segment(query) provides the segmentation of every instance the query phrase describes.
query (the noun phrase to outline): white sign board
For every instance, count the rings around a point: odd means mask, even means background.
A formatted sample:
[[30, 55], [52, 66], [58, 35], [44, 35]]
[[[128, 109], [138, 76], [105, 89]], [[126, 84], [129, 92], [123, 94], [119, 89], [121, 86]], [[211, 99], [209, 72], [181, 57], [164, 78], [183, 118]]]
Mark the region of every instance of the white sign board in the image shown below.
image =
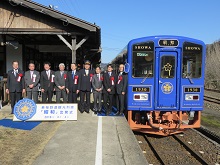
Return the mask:
[[[78, 104], [36, 104], [37, 107], [36, 112], [34, 115], [34, 116], [27, 120], [25, 121], [49, 121], [66, 120], [77, 120], [77, 116]], [[21, 121], [14, 115], [13, 121]]]

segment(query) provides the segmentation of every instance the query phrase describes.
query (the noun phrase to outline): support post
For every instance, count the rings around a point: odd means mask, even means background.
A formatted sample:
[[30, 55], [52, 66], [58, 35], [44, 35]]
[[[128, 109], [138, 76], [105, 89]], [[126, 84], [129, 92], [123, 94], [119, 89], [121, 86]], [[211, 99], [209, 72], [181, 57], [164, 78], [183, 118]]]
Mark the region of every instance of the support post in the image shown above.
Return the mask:
[[72, 36], [72, 63], [75, 63], [76, 61], [76, 36]]

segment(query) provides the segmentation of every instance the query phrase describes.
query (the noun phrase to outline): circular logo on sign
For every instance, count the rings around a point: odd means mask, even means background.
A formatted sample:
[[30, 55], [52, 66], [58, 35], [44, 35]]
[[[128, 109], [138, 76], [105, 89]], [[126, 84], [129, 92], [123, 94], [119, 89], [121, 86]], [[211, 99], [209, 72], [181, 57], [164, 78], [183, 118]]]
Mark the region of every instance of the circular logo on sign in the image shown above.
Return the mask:
[[162, 84], [161, 88], [162, 92], [166, 94], [170, 94], [173, 90], [173, 86], [170, 82], [166, 82]]
[[15, 104], [14, 111], [14, 115], [18, 118], [16, 119], [23, 120], [27, 120], [31, 118], [35, 115], [37, 107], [34, 101], [30, 99], [24, 98], [26, 99], [23, 99], [19, 101]]

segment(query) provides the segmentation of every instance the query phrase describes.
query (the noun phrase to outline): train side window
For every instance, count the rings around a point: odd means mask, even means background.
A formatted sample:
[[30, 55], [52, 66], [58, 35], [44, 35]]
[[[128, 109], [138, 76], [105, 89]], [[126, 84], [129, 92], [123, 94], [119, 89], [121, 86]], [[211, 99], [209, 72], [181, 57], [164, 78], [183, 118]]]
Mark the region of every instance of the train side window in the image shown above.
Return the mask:
[[176, 69], [175, 62], [175, 56], [162, 56], [161, 59], [161, 68], [160, 77], [163, 78], [174, 78], [175, 76], [175, 67]]
[[154, 60], [154, 53], [150, 51], [146, 52], [133, 52], [133, 64], [132, 73], [133, 77], [153, 77], [154, 72], [153, 68]]
[[150, 78], [154, 76], [154, 42], [152, 41], [148, 41], [146, 42], [137, 43], [133, 45], [132, 46], [132, 76], [135, 77], [139, 77]]
[[182, 67], [182, 77], [185, 78], [199, 78], [201, 77], [202, 59], [202, 45], [200, 45], [188, 42], [185, 42], [183, 46], [183, 50]]

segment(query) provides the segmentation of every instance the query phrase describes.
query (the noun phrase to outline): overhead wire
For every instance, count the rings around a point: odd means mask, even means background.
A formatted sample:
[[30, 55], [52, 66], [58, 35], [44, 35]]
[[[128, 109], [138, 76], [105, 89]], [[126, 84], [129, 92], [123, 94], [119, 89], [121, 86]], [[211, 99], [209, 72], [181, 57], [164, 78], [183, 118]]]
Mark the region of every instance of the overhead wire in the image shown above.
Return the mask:
[[66, 0], [60, 0], [60, 2], [64, 2], [63, 5], [64, 3], [63, 7], [69, 8], [67, 9], [72, 13], [70, 14], [74, 16], [75, 14], [76, 16], [76, 12], [72, 9], [70, 4], [68, 3], [72, 1], [71, 0], [67, 2]]
[[81, 17], [80, 16], [78, 11], [79, 7], [77, 7], [77, 1], [75, 0], [75, 4], [72, 0], [68, 1], [72, 4], [71, 5], [75, 11], [77, 15], [77, 17]]

